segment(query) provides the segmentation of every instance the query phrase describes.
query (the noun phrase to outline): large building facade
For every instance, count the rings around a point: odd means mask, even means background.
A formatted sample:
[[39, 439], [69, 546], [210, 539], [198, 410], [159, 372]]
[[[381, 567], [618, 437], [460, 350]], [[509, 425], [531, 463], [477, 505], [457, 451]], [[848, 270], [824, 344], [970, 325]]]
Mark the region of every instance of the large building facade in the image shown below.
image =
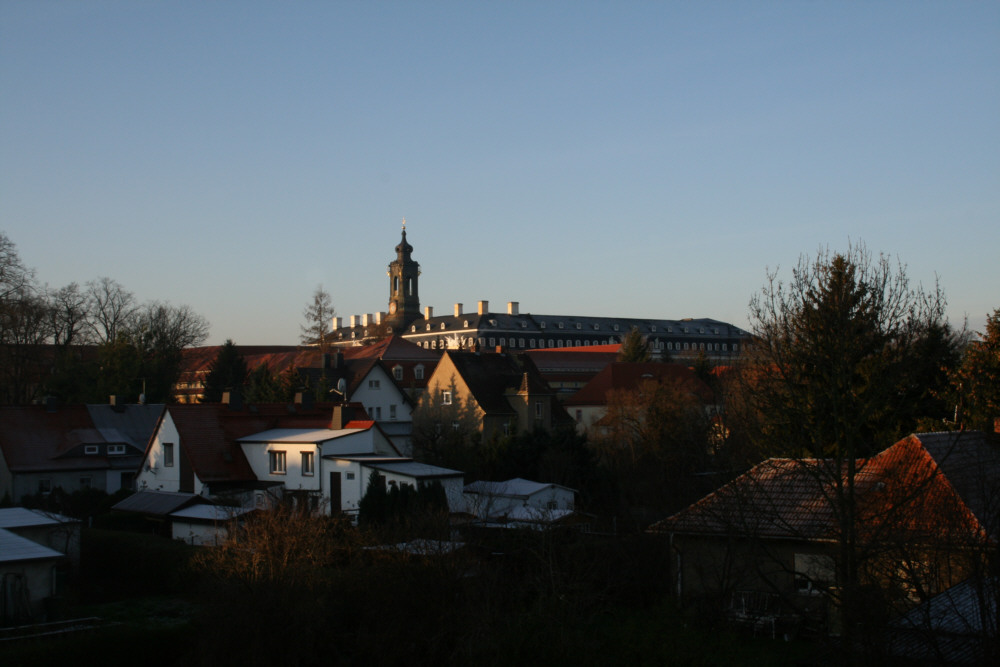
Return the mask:
[[543, 348], [571, 348], [619, 343], [632, 328], [636, 328], [649, 342], [655, 355], [675, 357], [695, 357], [704, 352], [705, 356], [716, 361], [732, 359], [749, 336], [747, 332], [731, 324], [708, 318], [671, 320], [522, 313], [518, 302], [508, 302], [502, 312], [491, 311], [488, 301], [479, 301], [474, 309], [466, 310], [463, 304], [457, 302], [449, 314], [436, 316], [430, 306], [420, 310], [418, 286], [419, 264], [412, 259], [413, 247], [407, 242], [404, 222], [401, 242], [395, 248], [396, 258], [388, 267], [390, 293], [388, 312], [351, 316], [348, 321], [338, 317], [333, 322], [334, 343], [340, 346], [363, 345], [396, 333], [428, 350], [494, 350], [498, 348], [515, 351]]

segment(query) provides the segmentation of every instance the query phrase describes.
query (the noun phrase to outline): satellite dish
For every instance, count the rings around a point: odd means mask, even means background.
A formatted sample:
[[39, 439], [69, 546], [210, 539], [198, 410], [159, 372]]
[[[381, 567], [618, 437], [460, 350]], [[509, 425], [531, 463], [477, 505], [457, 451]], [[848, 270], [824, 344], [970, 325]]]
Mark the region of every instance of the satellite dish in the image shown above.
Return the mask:
[[346, 394], [347, 384], [345, 378], [340, 378], [337, 383], [337, 390], [344, 398], [346, 401]]

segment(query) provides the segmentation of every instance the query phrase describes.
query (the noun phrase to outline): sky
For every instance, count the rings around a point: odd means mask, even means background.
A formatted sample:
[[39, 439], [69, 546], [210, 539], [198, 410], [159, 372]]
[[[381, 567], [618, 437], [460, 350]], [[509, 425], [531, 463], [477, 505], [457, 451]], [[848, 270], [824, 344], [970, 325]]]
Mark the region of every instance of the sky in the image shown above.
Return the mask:
[[912, 284], [944, 289], [951, 323], [980, 330], [1000, 300], [1000, 2], [647, 1], [339, 2], [0, 0], [0, 230], [15, 243], [22, 260], [51, 288], [111, 276], [142, 300], [188, 305], [211, 322], [210, 344], [298, 344], [305, 307], [320, 284], [344, 318], [388, 309], [388, 266], [403, 222], [421, 269], [420, 300], [440, 315], [487, 299], [495, 312], [516, 300], [522, 313], [675, 319], [706, 316], [748, 328], [748, 303], [772, 271], [787, 280], [800, 257], [862, 245], [904, 264]]

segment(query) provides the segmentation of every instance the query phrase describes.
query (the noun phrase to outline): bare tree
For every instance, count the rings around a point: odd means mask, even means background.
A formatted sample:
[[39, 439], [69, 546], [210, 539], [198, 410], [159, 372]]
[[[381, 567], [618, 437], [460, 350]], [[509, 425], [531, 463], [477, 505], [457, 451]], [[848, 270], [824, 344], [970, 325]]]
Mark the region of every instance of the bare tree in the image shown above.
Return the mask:
[[301, 326], [301, 334], [300, 339], [303, 344], [310, 345], [317, 345], [322, 353], [327, 353], [331, 343], [330, 334], [332, 323], [332, 319], [335, 314], [331, 295], [323, 289], [323, 285], [318, 285], [308, 306], [304, 309], [303, 313], [306, 323]]
[[102, 343], [114, 342], [118, 335], [125, 333], [134, 325], [139, 306], [133, 293], [127, 290], [118, 282], [108, 277], [102, 277], [86, 283], [86, 290], [90, 315], [89, 325], [97, 342]]
[[48, 294], [50, 324], [51, 328], [52, 342], [58, 346], [66, 346], [86, 343], [92, 332], [88, 310], [88, 295], [82, 291], [77, 283], [74, 282]]

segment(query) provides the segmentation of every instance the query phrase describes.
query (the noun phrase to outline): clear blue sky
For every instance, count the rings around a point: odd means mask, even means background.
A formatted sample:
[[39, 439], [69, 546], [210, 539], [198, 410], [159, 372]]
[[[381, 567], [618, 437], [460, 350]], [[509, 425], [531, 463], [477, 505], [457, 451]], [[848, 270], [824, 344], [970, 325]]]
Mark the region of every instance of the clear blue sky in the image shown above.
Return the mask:
[[387, 276], [403, 216], [421, 273], [421, 303], [444, 315], [455, 304], [489, 300], [496, 311], [517, 300], [522, 312], [669, 318], [712, 317], [746, 327], [748, 300], [776, 266], [787, 276], [800, 255], [859, 242], [904, 262], [913, 281], [943, 286], [952, 320], [979, 328], [1000, 299], [1000, 2], [938, 2], [346, 2], [0, 1], [0, 227], [17, 245], [22, 259], [53, 287], [109, 275], [144, 299], [190, 305], [212, 322], [212, 343], [296, 344], [306, 301], [322, 282], [342, 317], [387, 309]]

